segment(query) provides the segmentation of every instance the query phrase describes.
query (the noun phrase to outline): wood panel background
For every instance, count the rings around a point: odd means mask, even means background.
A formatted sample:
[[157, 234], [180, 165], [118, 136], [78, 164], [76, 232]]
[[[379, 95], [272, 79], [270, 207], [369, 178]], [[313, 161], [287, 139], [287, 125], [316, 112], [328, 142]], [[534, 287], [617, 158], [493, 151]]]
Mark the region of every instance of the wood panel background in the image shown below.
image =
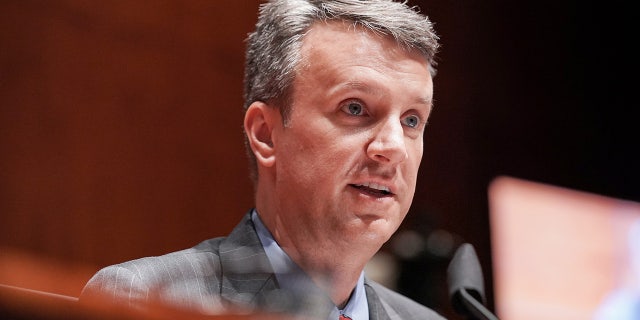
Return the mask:
[[119, 1], [94, 2], [74, 1], [3, 1], [0, 7], [1, 52], [0, 171], [2, 182], [0, 186], [0, 243], [39, 255], [97, 267], [142, 256], [159, 254], [191, 246], [202, 240], [227, 233], [252, 204], [252, 187], [247, 175], [242, 136], [242, 85], [244, 38], [255, 22], [257, 1], [155, 1], [141, 2]]

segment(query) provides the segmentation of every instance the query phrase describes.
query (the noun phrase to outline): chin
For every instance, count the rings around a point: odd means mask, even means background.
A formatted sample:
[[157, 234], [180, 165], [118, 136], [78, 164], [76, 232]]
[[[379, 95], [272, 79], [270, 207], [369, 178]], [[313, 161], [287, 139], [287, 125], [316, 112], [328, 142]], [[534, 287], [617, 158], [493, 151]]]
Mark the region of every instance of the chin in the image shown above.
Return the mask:
[[379, 219], [372, 220], [366, 223], [366, 229], [363, 233], [369, 241], [374, 241], [382, 243], [386, 242], [398, 228], [398, 225], [387, 220], [383, 218], [377, 218]]

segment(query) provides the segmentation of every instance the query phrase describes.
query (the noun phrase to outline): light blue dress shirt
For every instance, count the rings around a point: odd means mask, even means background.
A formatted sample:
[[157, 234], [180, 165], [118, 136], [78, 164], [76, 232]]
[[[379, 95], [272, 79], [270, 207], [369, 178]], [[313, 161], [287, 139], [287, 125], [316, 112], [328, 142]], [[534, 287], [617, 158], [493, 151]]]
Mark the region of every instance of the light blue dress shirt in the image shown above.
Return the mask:
[[[307, 291], [310, 289], [320, 291], [310, 278], [282, 249], [262, 222], [256, 210], [252, 212], [252, 220], [256, 228], [257, 233], [268, 258], [273, 268], [277, 280], [281, 288], [297, 292]], [[344, 314], [354, 320], [364, 320], [369, 319], [369, 313], [364, 283], [364, 271], [361, 273], [355, 288], [351, 296], [344, 309], [340, 310], [334, 306], [329, 315], [328, 320], [337, 320], [340, 314]]]

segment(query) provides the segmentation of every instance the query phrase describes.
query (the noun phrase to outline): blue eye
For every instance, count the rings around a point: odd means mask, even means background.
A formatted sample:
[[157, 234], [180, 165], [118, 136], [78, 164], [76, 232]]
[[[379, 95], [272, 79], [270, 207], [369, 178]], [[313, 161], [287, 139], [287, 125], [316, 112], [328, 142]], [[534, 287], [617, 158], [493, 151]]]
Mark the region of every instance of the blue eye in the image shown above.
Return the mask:
[[415, 128], [419, 127], [420, 123], [420, 119], [418, 116], [414, 115], [410, 115], [402, 119], [402, 123], [407, 126], [411, 128]]
[[364, 115], [365, 111], [365, 110], [362, 104], [356, 101], [349, 101], [349, 102], [344, 105], [343, 104], [342, 110], [347, 113], [351, 115], [357, 115], [355, 116]]

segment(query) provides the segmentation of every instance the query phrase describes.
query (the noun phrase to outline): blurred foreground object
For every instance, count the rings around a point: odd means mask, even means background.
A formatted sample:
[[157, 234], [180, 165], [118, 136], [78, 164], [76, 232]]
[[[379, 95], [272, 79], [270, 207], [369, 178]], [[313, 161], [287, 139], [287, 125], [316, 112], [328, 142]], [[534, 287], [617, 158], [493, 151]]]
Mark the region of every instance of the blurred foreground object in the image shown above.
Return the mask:
[[640, 222], [640, 203], [613, 198], [510, 177], [503, 176], [495, 179], [490, 186], [489, 195], [496, 313], [502, 318], [513, 320], [542, 319], [550, 320], [585, 319], [640, 319], [640, 251], [635, 228]]

